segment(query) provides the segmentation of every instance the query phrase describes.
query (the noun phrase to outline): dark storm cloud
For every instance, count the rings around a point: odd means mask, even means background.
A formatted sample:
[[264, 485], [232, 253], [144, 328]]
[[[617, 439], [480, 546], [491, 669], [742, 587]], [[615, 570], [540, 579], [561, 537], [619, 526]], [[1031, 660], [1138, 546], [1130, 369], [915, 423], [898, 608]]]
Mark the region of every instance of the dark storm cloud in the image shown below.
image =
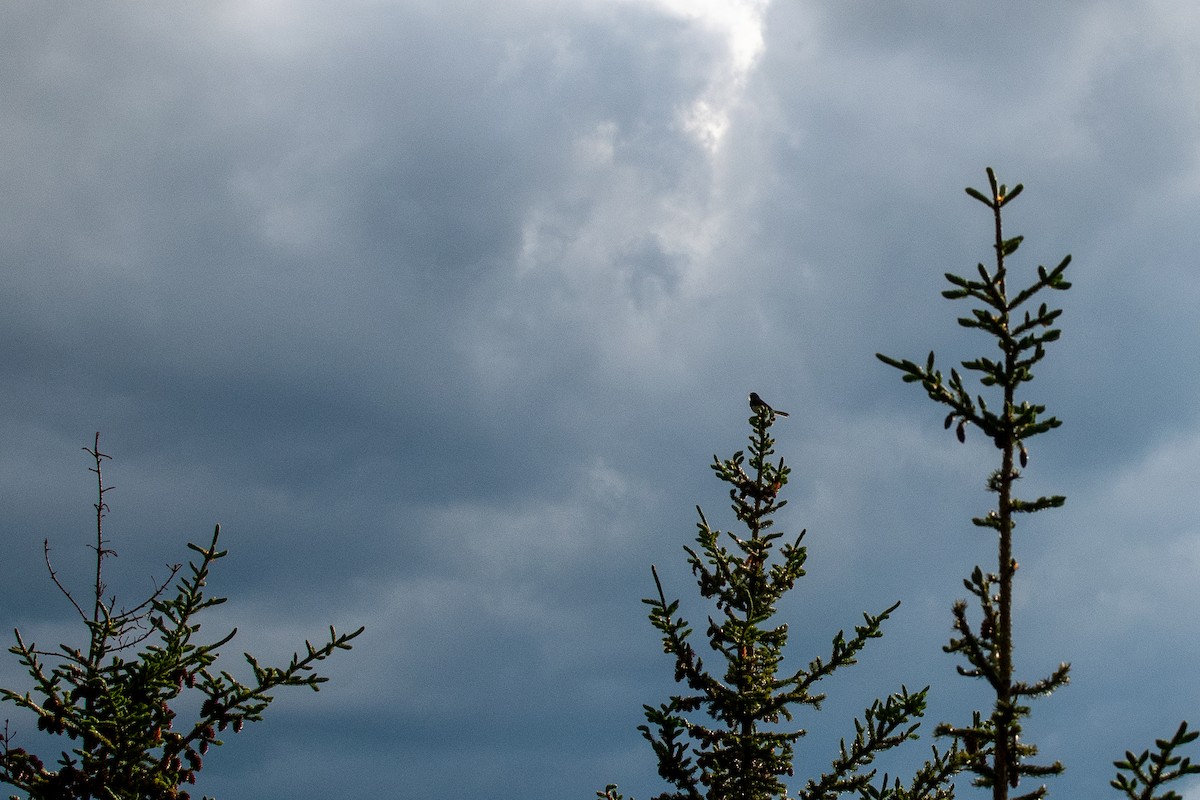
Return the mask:
[[[612, 691], [580, 695], [571, 670], [607, 676], [636, 713], [627, 672], [605, 652], [623, 637], [592, 618], [640, 619], [636, 594], [614, 611], [605, 599], [629, 577], [598, 574], [593, 563], [628, 548], [635, 521], [625, 503], [645, 507], [649, 496], [603, 460], [640, 473], [640, 429], [595, 408], [591, 393], [638, 365], [612, 360], [596, 326], [627, 336], [626, 301], [650, 310], [677, 291], [680, 256], [654, 232], [623, 230], [628, 214], [674, 190], [699, 152], [676, 123], [677, 106], [704, 86], [695, 70], [714, 45], [671, 18], [633, 7], [626, 12], [446, 24], [444, 14], [386, 14], [318, 36], [305, 24], [248, 31], [221, 14], [181, 19], [152, 10], [121, 21], [84, 12], [52, 22], [25, 20], [43, 35], [22, 71], [28, 90], [8, 104], [10, 210], [3, 234], [11, 270], [4, 301], [5, 385], [13, 456], [39, 468], [14, 527], [50, 534], [58, 552], [87, 541], [62, 529], [86, 530], [86, 515], [37, 517], [48, 485], [87, 485], [62, 467], [99, 427], [115, 461], [110, 531], [124, 539], [113, 587], [136, 594], [152, 564], [179, 557], [183, 538], [202, 539], [219, 518], [232, 554], [213, 586], [235, 596], [220, 620], [243, 627], [238, 647], [281, 658], [325, 623], [369, 623], [380, 651], [357, 666], [359, 692], [394, 694], [388, 711], [350, 699], [363, 738], [394, 731], [375, 747], [388, 753], [428, 737], [420, 732], [482, 719], [476, 750], [483, 784], [531, 758], [566, 702], [607, 709]], [[610, 284], [603, 273], [606, 252], [584, 253], [587, 236], [622, 255], [626, 278]], [[44, 633], [51, 602], [16, 615]], [[508, 757], [496, 750], [503, 721], [512, 729]], [[413, 785], [444, 784], [437, 768]], [[645, 395], [640, 379], [614, 395]], [[645, 559], [629, 566], [643, 579]]]
[[[655, 96], [676, 90], [669, 21], [644, 14], [649, 32], [630, 19], [628, 30], [594, 27], [516, 34], [508, 37], [419, 15], [385, 19], [381, 29], [279, 52], [204, 18], [193, 20], [202, 37], [224, 46], [215, 64], [181, 63], [171, 58], [177, 35], [150, 25], [110, 30], [117, 42], [97, 36], [81, 47], [93, 60], [89, 79], [104, 92], [71, 86], [72, 98], [38, 98], [43, 107], [68, 117], [54, 146], [74, 165], [91, 165], [83, 180], [66, 165], [49, 182], [70, 183], [73, 201], [42, 224], [69, 233], [70, 247], [42, 253], [20, 273], [31, 280], [26, 293], [9, 293], [11, 340], [33, 342], [21, 355], [28, 367], [96, 382], [102, 394], [132, 393], [139, 414], [175, 418], [183, 450], [205, 441], [258, 441], [244, 453], [285, 452], [289, 446], [338, 453], [359, 449], [435, 456], [455, 447], [435, 434], [454, 426], [456, 438], [495, 437], [491, 418], [531, 412], [554, 428], [544, 397], [585, 381], [593, 347], [576, 332], [589, 320], [547, 306], [562, 285], [512, 279], [528, 207], [569, 173], [570, 142], [598, 118], [615, 125], [621, 154], [645, 176], [672, 184], [687, 160], [684, 149], [665, 146], [673, 104]], [[480, 341], [518, 337], [502, 393], [479, 398], [472, 352]], [[468, 443], [465, 451], [519, 452], [523, 444], [503, 435], [499, 441]], [[499, 307], [517, 315], [518, 329], [495, 331], [486, 316]], [[138, 49], [155, 67], [130, 65], [120, 55]], [[487, 486], [479, 473], [458, 478], [456, 488]], [[666, 34], [647, 49], [633, 32]], [[19, 242], [42, 237], [24, 227], [11, 229]], [[44, 171], [26, 174], [25, 185], [48, 182]], [[434, 487], [452, 479], [443, 469]]]

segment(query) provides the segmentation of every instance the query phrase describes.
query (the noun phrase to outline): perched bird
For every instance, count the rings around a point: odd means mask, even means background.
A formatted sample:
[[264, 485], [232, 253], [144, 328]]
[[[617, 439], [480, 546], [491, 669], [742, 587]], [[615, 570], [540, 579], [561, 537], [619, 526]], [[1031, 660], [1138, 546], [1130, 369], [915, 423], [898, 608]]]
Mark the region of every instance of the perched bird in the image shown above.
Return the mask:
[[756, 415], [766, 411], [779, 416], [789, 416], [788, 412], [779, 411], [774, 409], [759, 397], [758, 393], [751, 392], [749, 396], [749, 402], [751, 409]]

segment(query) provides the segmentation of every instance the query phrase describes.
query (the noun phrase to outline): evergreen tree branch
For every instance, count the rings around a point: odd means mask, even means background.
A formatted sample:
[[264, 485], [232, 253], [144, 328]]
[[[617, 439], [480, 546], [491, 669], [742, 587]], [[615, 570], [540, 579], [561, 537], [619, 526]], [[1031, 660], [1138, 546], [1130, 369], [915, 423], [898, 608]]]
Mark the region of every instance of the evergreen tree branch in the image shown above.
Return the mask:
[[856, 735], [848, 748], [844, 739], [840, 743], [838, 757], [833, 761], [831, 770], [818, 780], [810, 780], [798, 796], [799, 800], [833, 800], [843, 794], [854, 791], [861, 793], [875, 776], [875, 770], [864, 771], [881, 751], [895, 747], [910, 739], [916, 739], [919, 723], [911, 721], [924, 715], [928, 687], [918, 692], [912, 695], [905, 688], [883, 700], [877, 700], [865, 710], [862, 720], [854, 720]]
[[868, 784], [857, 789], [861, 800], [952, 800], [955, 796], [952, 778], [963, 769], [966, 761], [965, 754], [958, 750], [956, 745], [952, 745], [951, 749], [943, 753], [935, 747], [931, 748], [932, 756], [914, 775], [908, 786], [904, 786], [898, 776], [890, 781], [885, 773], [879, 786]]
[[1200, 764], [1193, 764], [1189, 758], [1175, 754], [1175, 750], [1200, 738], [1200, 731], [1188, 731], [1187, 722], [1183, 721], [1170, 739], [1159, 739], [1155, 741], [1156, 752], [1144, 751], [1138, 756], [1128, 750], [1123, 760], [1113, 762], [1118, 771], [1111, 785], [1131, 800], [1182, 800], [1181, 795], [1171, 789], [1159, 792], [1165, 785], [1189, 775], [1200, 774]]

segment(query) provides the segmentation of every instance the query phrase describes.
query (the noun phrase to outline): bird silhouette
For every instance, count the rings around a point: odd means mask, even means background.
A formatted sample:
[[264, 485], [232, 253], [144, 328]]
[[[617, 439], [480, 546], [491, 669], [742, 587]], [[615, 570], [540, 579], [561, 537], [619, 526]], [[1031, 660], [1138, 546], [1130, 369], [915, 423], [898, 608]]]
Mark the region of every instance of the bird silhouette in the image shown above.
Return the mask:
[[749, 396], [749, 403], [752, 411], [756, 414], [761, 414], [764, 410], [778, 416], [789, 416], [788, 413], [774, 409], [768, 404], [755, 392], [751, 392]]

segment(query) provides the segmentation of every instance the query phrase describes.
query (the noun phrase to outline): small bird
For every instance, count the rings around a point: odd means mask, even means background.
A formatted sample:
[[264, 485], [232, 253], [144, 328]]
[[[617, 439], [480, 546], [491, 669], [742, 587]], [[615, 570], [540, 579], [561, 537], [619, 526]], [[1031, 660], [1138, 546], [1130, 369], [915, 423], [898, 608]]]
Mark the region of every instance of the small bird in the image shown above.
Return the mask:
[[780, 416], [789, 416], [788, 412], [779, 411], [774, 409], [759, 397], [758, 393], [751, 392], [749, 396], [749, 403], [752, 411], [756, 414], [761, 414], [764, 410], [772, 414]]

